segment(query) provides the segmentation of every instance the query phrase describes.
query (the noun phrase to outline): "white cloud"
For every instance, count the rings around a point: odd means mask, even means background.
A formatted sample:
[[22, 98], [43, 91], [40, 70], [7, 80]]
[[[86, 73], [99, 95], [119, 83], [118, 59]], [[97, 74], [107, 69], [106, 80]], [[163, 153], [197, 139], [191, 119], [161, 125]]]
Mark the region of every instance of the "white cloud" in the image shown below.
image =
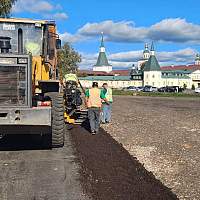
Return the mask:
[[80, 39], [72, 40], [74, 41], [85, 40], [96, 37], [103, 31], [105, 35], [107, 40], [115, 42], [131, 43], [148, 41], [152, 40], [157, 41], [167, 42], [180, 43], [200, 43], [200, 25], [187, 22], [185, 19], [175, 18], [168, 18], [170, 19], [165, 19], [149, 27], [137, 27], [134, 22], [126, 21], [114, 22], [110, 20], [105, 21], [98, 23], [87, 23], [82, 27], [73, 35], [71, 37]]
[[200, 25], [192, 24], [194, 23], [189, 23], [184, 19], [177, 18], [175, 19], [166, 19], [152, 26], [149, 31], [148, 36], [150, 39], [159, 41], [174, 42], [184, 42], [182, 43], [188, 42], [193, 43], [200, 42]]
[[137, 64], [134, 62], [116, 62], [112, 61], [109, 63], [111, 63], [113, 68], [118, 68], [123, 69], [121, 68], [127, 69], [128, 68], [132, 68], [133, 64]]
[[118, 42], [130, 42], [132, 41], [137, 42], [141, 42], [145, 40], [145, 35], [147, 34], [147, 30], [146, 29], [141, 27], [137, 28], [135, 27], [134, 23], [129, 21], [129, 22], [124, 21], [118, 22], [114, 22], [110, 20], [108, 21], [104, 21], [100, 23], [88, 23], [78, 30], [78, 34], [86, 36], [96, 36], [100, 34], [98, 33], [105, 32], [103, 33], [107, 36], [107, 40]]
[[52, 4], [45, 0], [18, 0], [15, 4], [12, 11], [14, 13], [28, 12], [40, 14], [44, 17], [52, 19], [60, 20], [64, 20], [68, 18], [68, 16], [65, 12], [61, 12], [59, 11], [63, 9], [62, 8], [60, 4]]
[[98, 53], [92, 54], [87, 54], [83, 52], [80, 53], [82, 57], [82, 61], [80, 65], [80, 68], [83, 69], [92, 69], [92, 66], [96, 63], [98, 55]]
[[66, 13], [62, 12], [60, 13], [56, 13], [52, 16], [56, 19], [64, 20], [68, 19], [68, 15]]
[[109, 59], [112, 61], [116, 61], [131, 62], [135, 62], [142, 58], [142, 52], [144, 51], [140, 50], [139, 51], [135, 51], [123, 52], [112, 54], [109, 56]]
[[62, 34], [60, 34], [61, 41], [62, 40], [64, 42], [75, 43], [81, 41], [85, 39], [83, 36], [79, 35], [73, 35], [67, 32], [66, 32]]
[[57, 12], [59, 13], [51, 14], [45, 14], [44, 17], [49, 19], [58, 20], [64, 20], [68, 19], [68, 15], [67, 14], [62, 12]]
[[183, 63], [194, 62], [195, 56], [197, 52], [197, 51], [191, 48], [185, 48], [187, 49], [183, 49], [173, 52], [159, 52], [157, 53], [157, 57], [160, 62], [172, 62], [176, 63], [178, 62]]
[[[194, 58], [197, 51], [191, 48], [185, 48], [187, 49], [182, 49], [177, 51], [169, 52], [158, 52], [157, 51], [156, 56], [158, 60], [161, 65], [190, 63], [194, 62]], [[137, 63], [137, 61], [141, 59], [143, 50], [138, 50], [140, 51], [135, 51], [121, 52], [113, 54], [108, 55], [109, 62], [115, 67], [124, 68], [128, 68], [132, 67], [132, 65]], [[98, 54], [86, 54], [82, 53], [83, 60], [82, 61], [81, 66], [80, 64], [81, 69], [90, 69], [96, 62]]]
[[[156, 55], [157, 59], [161, 62], [189, 62], [194, 61], [194, 57], [197, 52], [194, 49], [190, 48], [185, 48], [187, 49], [182, 49], [177, 51], [171, 52], [157, 52]], [[116, 61], [131, 62], [135, 62], [142, 58], [142, 50], [138, 51], [134, 51], [124, 52], [113, 54], [110, 55], [109, 58], [112, 61]]]
[[18, 13], [23, 12], [27, 12], [25, 11], [29, 12], [36, 13], [44, 12], [48, 12], [52, 11], [54, 7], [52, 7], [54, 6], [47, 1], [41, 0], [18, 0], [14, 6], [13, 8], [13, 12]]

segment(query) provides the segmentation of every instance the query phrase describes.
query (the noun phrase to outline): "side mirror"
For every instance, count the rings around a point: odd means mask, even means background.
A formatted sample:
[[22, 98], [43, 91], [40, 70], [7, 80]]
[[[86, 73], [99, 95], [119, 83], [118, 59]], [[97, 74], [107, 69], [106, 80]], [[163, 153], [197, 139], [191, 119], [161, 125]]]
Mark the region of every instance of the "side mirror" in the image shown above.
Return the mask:
[[61, 40], [60, 39], [56, 39], [56, 49], [61, 49]]

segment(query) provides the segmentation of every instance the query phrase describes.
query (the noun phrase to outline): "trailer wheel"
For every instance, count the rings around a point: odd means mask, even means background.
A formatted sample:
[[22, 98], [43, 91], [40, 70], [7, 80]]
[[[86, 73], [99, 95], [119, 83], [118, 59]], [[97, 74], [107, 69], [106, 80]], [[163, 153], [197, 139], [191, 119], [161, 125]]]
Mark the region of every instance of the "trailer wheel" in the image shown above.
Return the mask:
[[52, 106], [52, 119], [51, 136], [51, 142], [52, 148], [56, 148], [64, 146], [65, 132], [64, 112], [63, 97], [63, 95], [59, 93], [55, 92], [51, 92], [53, 93], [48, 93], [44, 96], [48, 96], [51, 98]]

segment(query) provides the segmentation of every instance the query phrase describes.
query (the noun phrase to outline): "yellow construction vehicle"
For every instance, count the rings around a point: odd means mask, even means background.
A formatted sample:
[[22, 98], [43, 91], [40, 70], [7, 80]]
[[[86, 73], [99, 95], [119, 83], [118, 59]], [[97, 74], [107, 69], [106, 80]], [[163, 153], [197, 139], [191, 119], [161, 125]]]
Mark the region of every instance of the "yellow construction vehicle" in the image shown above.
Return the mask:
[[66, 74], [64, 78], [64, 99], [65, 111], [64, 115], [66, 123], [71, 124], [82, 124], [87, 118], [87, 114], [88, 112], [84, 105], [85, 105], [85, 93], [84, 89], [81, 84], [76, 74]]
[[63, 93], [61, 89], [62, 82], [59, 78], [59, 71], [57, 67], [57, 49], [61, 49], [61, 41], [56, 31], [56, 25], [54, 21], [23, 19], [19, 19], [9, 18], [11, 19], [0, 18], [0, 102], [0, 135], [1, 137], [7, 134], [22, 134], [20, 133], [32, 134], [51, 135], [51, 143], [52, 147], [60, 147], [64, 145], [64, 132], [65, 128], [64, 121], [64, 114]]

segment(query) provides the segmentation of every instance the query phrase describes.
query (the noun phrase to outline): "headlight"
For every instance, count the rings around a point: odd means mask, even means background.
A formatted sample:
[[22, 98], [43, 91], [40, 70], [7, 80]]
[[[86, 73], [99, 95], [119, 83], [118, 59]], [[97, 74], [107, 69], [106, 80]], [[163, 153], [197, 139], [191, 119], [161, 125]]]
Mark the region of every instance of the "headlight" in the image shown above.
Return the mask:
[[18, 58], [18, 64], [27, 64], [27, 58]]

